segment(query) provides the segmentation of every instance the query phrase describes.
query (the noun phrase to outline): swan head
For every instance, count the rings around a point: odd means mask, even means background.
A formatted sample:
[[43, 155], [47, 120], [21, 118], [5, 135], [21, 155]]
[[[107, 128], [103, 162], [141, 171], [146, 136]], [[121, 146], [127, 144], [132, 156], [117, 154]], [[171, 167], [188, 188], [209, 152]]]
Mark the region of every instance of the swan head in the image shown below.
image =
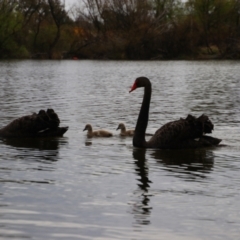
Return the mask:
[[92, 131], [92, 128], [91, 124], [86, 124], [85, 129], [84, 127], [83, 131], [88, 130], [88, 131]]
[[125, 127], [124, 123], [120, 123], [117, 128], [116, 130], [120, 130], [118, 129], [122, 130], [123, 129], [124, 131]]
[[151, 84], [150, 80], [146, 77], [138, 77], [133, 84], [129, 92], [130, 93], [136, 89], [140, 87], [144, 87], [148, 85], [152, 85]]

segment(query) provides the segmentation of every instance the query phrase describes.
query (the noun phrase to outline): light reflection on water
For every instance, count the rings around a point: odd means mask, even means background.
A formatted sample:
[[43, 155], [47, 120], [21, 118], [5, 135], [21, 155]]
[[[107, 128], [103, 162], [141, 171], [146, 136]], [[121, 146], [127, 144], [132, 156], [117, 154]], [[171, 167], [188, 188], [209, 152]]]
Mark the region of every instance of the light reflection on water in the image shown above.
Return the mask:
[[[0, 94], [1, 108], [0, 117], [2, 126], [17, 117], [37, 111], [41, 108], [54, 108], [61, 119], [61, 124], [69, 126], [69, 131], [61, 139], [19, 140], [0, 140], [0, 238], [33, 239], [194, 239], [237, 239], [240, 225], [239, 206], [240, 181], [239, 172], [240, 168], [239, 127], [240, 118], [239, 105], [239, 63], [227, 61], [221, 62], [141, 62], [97, 61], [14, 61], [0, 63], [0, 81], [2, 90]], [[154, 133], [162, 124], [185, 116], [189, 113], [196, 115], [204, 113], [210, 116], [215, 125], [214, 136], [224, 139], [223, 143], [227, 145], [219, 148], [208, 149], [167, 151], [134, 149], [130, 138], [121, 138], [116, 130], [119, 122], [125, 122], [128, 128], [134, 128], [142, 98], [142, 91], [138, 90], [129, 95], [128, 91], [135, 78], [142, 75], [148, 76], [152, 80], [153, 88], [148, 133]], [[86, 123], [91, 123], [94, 128], [104, 128], [113, 132], [114, 137], [106, 139], [87, 139], [83, 130]]]

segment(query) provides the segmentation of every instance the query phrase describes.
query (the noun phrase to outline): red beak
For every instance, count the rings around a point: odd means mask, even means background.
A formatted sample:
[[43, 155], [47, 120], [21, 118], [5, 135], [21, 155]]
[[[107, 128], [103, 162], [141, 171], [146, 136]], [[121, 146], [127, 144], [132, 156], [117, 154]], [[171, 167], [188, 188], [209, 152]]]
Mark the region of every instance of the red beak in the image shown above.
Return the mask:
[[135, 81], [129, 92], [130, 93], [136, 89], [137, 87], [137, 85]]

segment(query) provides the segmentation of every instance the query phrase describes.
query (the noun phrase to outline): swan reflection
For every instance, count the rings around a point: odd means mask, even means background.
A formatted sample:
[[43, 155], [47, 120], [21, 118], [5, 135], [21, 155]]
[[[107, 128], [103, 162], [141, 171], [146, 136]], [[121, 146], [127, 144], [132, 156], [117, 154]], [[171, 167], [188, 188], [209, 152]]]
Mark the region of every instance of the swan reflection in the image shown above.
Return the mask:
[[195, 179], [199, 177], [201, 178], [205, 178], [207, 173], [211, 172], [214, 165], [214, 156], [213, 152], [209, 149], [189, 149], [185, 150], [173, 150], [175, 151], [167, 150], [156, 150], [150, 151], [150, 156], [155, 159], [157, 163], [163, 164], [163, 169], [174, 173], [182, 173], [179, 175], [175, 175], [183, 178], [190, 179]]
[[148, 193], [148, 191], [150, 187], [151, 180], [149, 180], [148, 174], [149, 170], [148, 165], [146, 161], [145, 155], [146, 151], [145, 149], [133, 149], [133, 156], [135, 165], [135, 169], [138, 183], [137, 184], [138, 188], [134, 191], [134, 197], [136, 197], [132, 206], [133, 207], [132, 211], [135, 218], [137, 224], [146, 225], [150, 224], [149, 215], [150, 217], [151, 209], [153, 209], [149, 206], [150, 204], [150, 196]]
[[[44, 138], [40, 139], [34, 138], [26, 138], [22, 139], [16, 138], [10, 138], [8, 139], [4, 139], [2, 142], [7, 145], [19, 148], [29, 148], [43, 150], [57, 150], [59, 147], [59, 139], [57, 138]], [[60, 142], [65, 142], [63, 141], [62, 141]]]
[[[135, 165], [135, 170], [137, 177], [137, 188], [134, 192], [134, 198], [132, 206], [132, 212], [136, 221], [136, 225], [142, 225], [151, 224], [149, 219], [152, 209], [150, 202], [152, 195], [150, 189], [152, 181], [149, 178], [149, 169], [155, 169], [159, 168], [159, 163], [161, 170], [168, 171], [172, 176], [182, 178], [185, 180], [198, 181], [202, 179], [207, 177], [207, 174], [211, 172], [214, 165], [214, 155], [212, 151], [208, 149], [200, 149], [178, 150], [157, 150], [143, 149], [133, 148], [133, 157]], [[151, 159], [155, 160], [153, 162], [154, 166], [149, 167], [149, 164], [152, 163]]]

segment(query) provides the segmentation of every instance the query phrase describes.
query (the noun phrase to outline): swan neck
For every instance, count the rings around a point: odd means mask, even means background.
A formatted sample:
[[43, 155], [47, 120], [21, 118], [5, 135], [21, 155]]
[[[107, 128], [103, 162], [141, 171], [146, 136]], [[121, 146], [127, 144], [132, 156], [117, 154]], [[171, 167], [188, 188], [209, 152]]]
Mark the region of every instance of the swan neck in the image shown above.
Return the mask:
[[152, 88], [151, 90], [151, 85], [150, 81], [148, 85], [147, 83], [144, 88], [144, 94], [142, 103], [138, 118], [137, 122], [133, 139], [133, 145], [136, 147], [147, 147], [147, 143], [145, 139], [145, 133], [147, 128], [149, 116], [149, 112], [151, 96]]
[[121, 128], [121, 133], [126, 133], [126, 128], [124, 127]]

